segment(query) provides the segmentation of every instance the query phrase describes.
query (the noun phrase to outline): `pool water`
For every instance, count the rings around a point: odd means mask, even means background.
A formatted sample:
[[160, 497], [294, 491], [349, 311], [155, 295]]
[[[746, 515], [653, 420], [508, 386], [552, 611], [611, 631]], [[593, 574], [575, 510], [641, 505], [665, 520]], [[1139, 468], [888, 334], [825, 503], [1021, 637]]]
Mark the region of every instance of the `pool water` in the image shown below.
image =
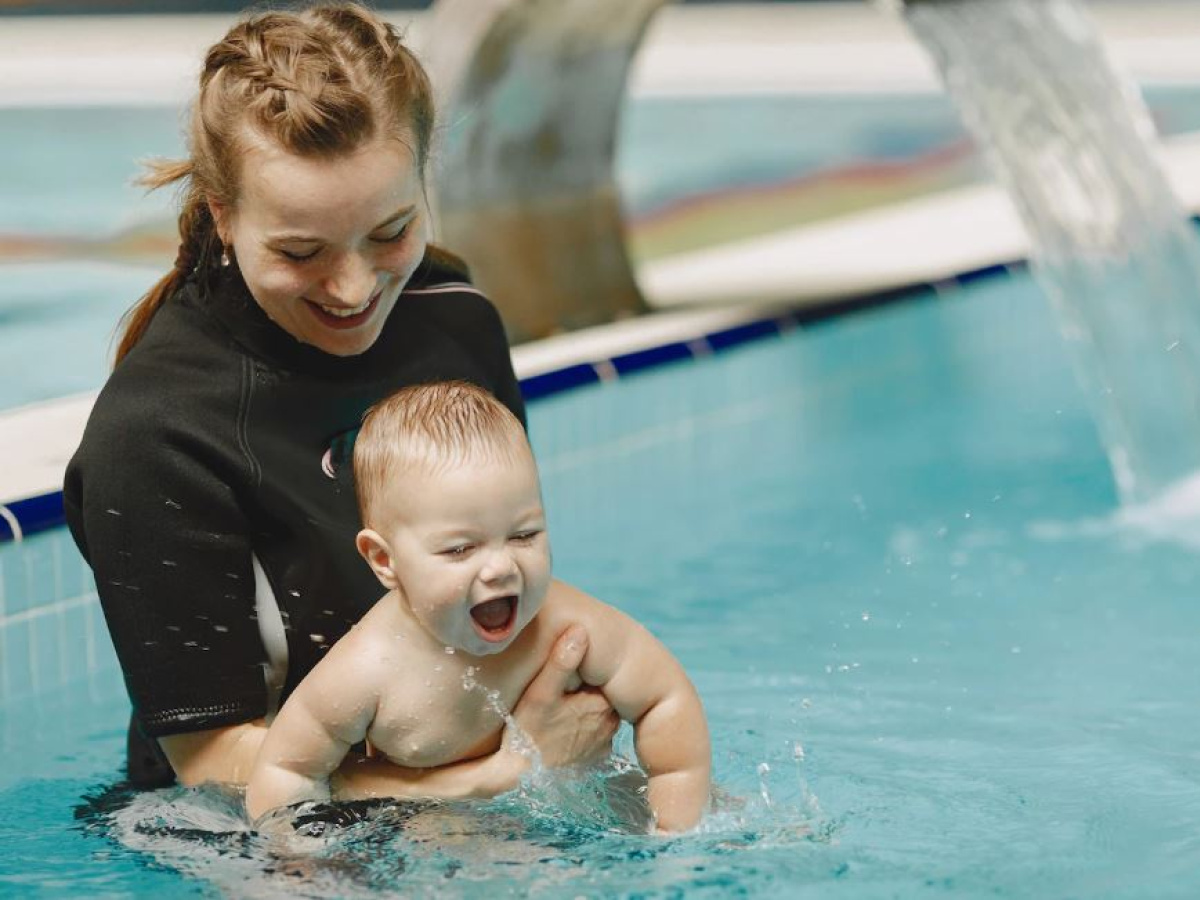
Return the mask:
[[343, 834], [284, 852], [247, 838], [234, 798], [213, 790], [100, 799], [119, 776], [127, 704], [110, 661], [92, 677], [3, 708], [0, 786], [0, 893], [50, 897], [444, 895], [451, 896], [1139, 897], [1194, 897], [1200, 882], [1200, 748], [1197, 559], [1184, 545], [1154, 543], [1117, 525], [1112, 480], [1044, 298], [1027, 276], [1018, 274], [815, 325], [720, 354], [536, 402], [530, 426], [542, 466], [558, 574], [639, 618], [677, 654], [701, 691], [713, 730], [715, 778], [729, 797], [697, 833], [664, 840], [630, 833], [585, 793], [543, 783], [502, 801], [364, 823]]

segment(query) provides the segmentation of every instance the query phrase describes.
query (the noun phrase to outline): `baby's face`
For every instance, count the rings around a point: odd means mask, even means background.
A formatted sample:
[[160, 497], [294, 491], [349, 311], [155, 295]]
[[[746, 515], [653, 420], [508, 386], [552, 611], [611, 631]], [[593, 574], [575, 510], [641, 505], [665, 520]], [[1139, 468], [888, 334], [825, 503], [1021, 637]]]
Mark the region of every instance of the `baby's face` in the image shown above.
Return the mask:
[[392, 511], [390, 531], [382, 534], [391, 548], [392, 565], [402, 594], [418, 623], [440, 643], [477, 656], [499, 653], [506, 648], [541, 609], [551, 578], [550, 550], [536, 466], [526, 447], [516, 460], [477, 460], [431, 471], [425, 468], [404, 474], [389, 487]]

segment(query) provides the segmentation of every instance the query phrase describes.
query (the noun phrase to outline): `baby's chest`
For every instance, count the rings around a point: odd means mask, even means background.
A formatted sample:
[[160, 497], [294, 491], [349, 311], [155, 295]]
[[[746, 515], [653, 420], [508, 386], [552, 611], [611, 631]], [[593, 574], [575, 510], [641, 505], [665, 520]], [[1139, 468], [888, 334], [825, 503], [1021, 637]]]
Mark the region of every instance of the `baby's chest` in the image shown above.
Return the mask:
[[497, 750], [505, 723], [504, 715], [511, 710], [519, 696], [522, 685], [498, 684], [493, 687], [470, 676], [460, 679], [436, 679], [401, 692], [383, 702], [368, 732], [371, 744], [395, 763], [410, 767], [432, 767], [487, 754]]

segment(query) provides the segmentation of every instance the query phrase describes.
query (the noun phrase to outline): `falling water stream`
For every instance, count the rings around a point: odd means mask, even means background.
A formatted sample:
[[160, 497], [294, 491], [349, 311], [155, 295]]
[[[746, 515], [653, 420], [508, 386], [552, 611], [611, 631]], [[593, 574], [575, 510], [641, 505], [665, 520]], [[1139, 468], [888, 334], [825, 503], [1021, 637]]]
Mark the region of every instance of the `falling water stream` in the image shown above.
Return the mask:
[[1195, 235], [1154, 156], [1155, 129], [1139, 93], [1117, 75], [1080, 0], [915, 0], [904, 7], [905, 18], [940, 70], [948, 90], [973, 136], [987, 150], [1031, 237], [1033, 266], [1057, 311], [1084, 388], [1090, 397], [1122, 501], [1142, 504], [1181, 483], [1200, 468], [1200, 256]]

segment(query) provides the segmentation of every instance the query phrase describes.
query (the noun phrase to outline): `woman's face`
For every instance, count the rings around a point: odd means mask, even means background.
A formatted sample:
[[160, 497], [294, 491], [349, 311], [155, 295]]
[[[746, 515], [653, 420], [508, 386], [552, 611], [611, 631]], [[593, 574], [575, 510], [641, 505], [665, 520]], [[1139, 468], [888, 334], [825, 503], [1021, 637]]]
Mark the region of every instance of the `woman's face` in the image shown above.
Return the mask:
[[293, 155], [261, 139], [243, 156], [240, 199], [234, 207], [210, 204], [221, 240], [231, 249], [252, 297], [275, 323], [299, 341], [336, 356], [361, 355], [373, 345], [406, 283], [423, 258], [428, 238], [420, 172], [409, 148], [397, 140], [377, 140], [350, 154], [332, 159], [313, 159]]

